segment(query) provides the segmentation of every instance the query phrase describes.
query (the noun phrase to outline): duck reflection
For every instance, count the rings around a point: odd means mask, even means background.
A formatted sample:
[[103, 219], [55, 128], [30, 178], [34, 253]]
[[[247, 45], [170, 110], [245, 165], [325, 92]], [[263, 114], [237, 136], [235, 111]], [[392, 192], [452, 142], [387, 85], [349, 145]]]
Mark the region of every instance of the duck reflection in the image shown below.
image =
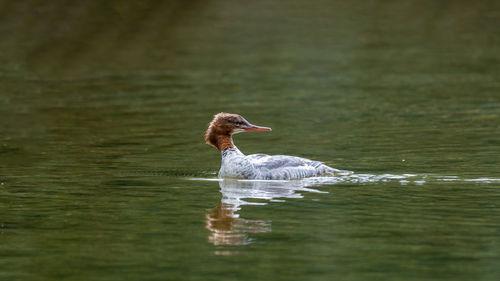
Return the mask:
[[[221, 180], [219, 183], [221, 190], [222, 198], [216, 208], [209, 210], [206, 216], [206, 227], [210, 232], [208, 240], [215, 245], [245, 245], [251, 243], [253, 239], [248, 236], [252, 233], [262, 233], [271, 232], [271, 221], [267, 220], [253, 220], [241, 218], [237, 212], [245, 205], [266, 205], [268, 201], [273, 202], [282, 202], [287, 198], [303, 198], [301, 192], [310, 192], [323, 193], [314, 189], [307, 188], [307, 186], [315, 184], [302, 181], [267, 181], [245, 180]], [[253, 201], [258, 200], [258, 202]]]
[[206, 217], [206, 228], [211, 231], [208, 240], [215, 245], [245, 245], [251, 243], [252, 239], [248, 237], [248, 233], [255, 233], [270, 232], [271, 230], [270, 222], [262, 220], [253, 220], [241, 219], [235, 212], [236, 210], [235, 205], [223, 203], [221, 202], [217, 207], [209, 211]]

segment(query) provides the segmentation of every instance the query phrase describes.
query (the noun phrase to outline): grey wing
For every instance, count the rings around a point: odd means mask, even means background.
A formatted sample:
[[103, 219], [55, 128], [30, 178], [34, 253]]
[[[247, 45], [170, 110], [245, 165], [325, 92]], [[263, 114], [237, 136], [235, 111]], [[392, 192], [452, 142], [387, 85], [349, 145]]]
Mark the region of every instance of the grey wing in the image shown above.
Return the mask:
[[308, 166], [317, 167], [324, 164], [322, 162], [310, 160], [305, 158], [283, 155], [276, 155], [270, 156], [272, 155], [259, 154], [247, 155], [247, 158], [251, 161], [255, 168], [260, 168], [264, 167], [268, 169], [274, 169], [278, 168], [291, 167]]
[[263, 154], [255, 154], [249, 155], [247, 157], [255, 168], [259, 170], [262, 176], [261, 177], [265, 179], [291, 179], [315, 176], [321, 175], [321, 174], [334, 172], [337, 170], [323, 164], [322, 162], [310, 160], [305, 158], [282, 155], [276, 155], [272, 156]]

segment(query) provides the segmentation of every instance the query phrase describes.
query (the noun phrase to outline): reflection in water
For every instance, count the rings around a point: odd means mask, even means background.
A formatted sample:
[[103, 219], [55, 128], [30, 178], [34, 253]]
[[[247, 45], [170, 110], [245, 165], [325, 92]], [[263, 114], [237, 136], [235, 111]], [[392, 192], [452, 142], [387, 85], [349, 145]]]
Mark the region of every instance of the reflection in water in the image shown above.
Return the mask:
[[209, 241], [215, 245], [244, 245], [249, 244], [252, 240], [248, 237], [248, 233], [270, 232], [271, 230], [270, 223], [262, 220], [248, 220], [239, 218], [235, 212], [236, 210], [235, 205], [220, 202], [218, 206], [210, 211], [206, 216], [206, 228], [212, 232], [209, 237]]
[[266, 181], [244, 180], [221, 180], [219, 183], [222, 195], [222, 199], [216, 208], [210, 210], [206, 216], [206, 228], [211, 231], [209, 237], [209, 241], [215, 245], [246, 245], [253, 241], [247, 234], [254, 233], [262, 233], [271, 231], [271, 222], [264, 220], [252, 220], [240, 218], [238, 212], [242, 205], [264, 205], [268, 203], [264, 202], [253, 202], [242, 199], [253, 200], [281, 201], [285, 198], [302, 198], [300, 191], [315, 192], [321, 192], [317, 190], [307, 188], [308, 183], [303, 181]]
[[[269, 202], [284, 202], [284, 198], [303, 198], [301, 192], [326, 193], [309, 187], [345, 183], [361, 184], [387, 182], [398, 182], [402, 185], [412, 184], [421, 186], [427, 182], [450, 181], [471, 181], [483, 183], [500, 182], [499, 178], [462, 179], [457, 176], [445, 176], [418, 174], [403, 174], [399, 175], [391, 174], [376, 175], [372, 174], [350, 174], [336, 177], [318, 177], [299, 180], [282, 181], [278, 180], [238, 180], [192, 179], [200, 180], [218, 181], [221, 189], [222, 198], [217, 207], [208, 211], [206, 218], [206, 228], [211, 231], [208, 240], [216, 246], [225, 245], [246, 245], [252, 242], [252, 238], [248, 237], [250, 233], [260, 233], [271, 232], [271, 220], [252, 220], [240, 218], [238, 212], [243, 205], [265, 205]], [[230, 252], [224, 251], [220, 254], [231, 254]]]

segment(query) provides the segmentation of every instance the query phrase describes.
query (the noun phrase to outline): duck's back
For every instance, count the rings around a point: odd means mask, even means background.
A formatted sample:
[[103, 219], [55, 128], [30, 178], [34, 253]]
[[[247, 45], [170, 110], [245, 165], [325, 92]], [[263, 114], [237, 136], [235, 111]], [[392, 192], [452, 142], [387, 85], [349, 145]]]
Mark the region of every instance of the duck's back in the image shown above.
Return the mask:
[[259, 171], [259, 178], [264, 179], [296, 179], [308, 177], [318, 176], [329, 173], [339, 172], [340, 170], [335, 169], [328, 166], [319, 161], [315, 161], [304, 158], [284, 155], [277, 155], [253, 154], [244, 157], [248, 159], [255, 169]]

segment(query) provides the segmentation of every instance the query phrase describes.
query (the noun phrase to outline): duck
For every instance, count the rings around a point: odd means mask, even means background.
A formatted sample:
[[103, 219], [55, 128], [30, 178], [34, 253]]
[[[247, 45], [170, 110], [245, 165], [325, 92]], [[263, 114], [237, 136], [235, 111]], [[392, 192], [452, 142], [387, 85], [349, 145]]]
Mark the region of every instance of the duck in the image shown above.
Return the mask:
[[209, 123], [204, 135], [206, 143], [219, 150], [222, 158], [221, 165], [218, 175], [219, 178], [249, 179], [258, 180], [288, 180], [339, 174], [351, 173], [353, 172], [336, 169], [326, 165], [322, 162], [294, 156], [257, 154], [246, 155], [241, 152], [235, 145], [232, 138], [233, 135], [244, 132], [265, 131], [270, 131], [273, 129], [266, 127], [253, 125], [239, 114], [221, 112], [213, 116], [213, 120]]

